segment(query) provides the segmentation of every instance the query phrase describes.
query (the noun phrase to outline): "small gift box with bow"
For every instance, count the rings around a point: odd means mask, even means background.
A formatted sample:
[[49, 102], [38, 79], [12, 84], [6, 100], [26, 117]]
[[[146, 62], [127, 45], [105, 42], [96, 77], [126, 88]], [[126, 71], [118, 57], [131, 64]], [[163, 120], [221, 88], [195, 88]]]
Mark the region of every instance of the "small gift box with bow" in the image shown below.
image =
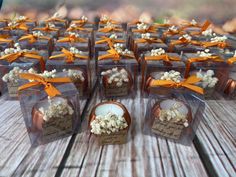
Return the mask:
[[197, 97], [192, 95], [188, 93], [189, 94], [178, 94], [168, 97], [160, 99], [154, 95], [150, 95], [148, 99], [146, 114], [145, 129], [144, 133], [153, 136], [159, 136], [159, 138], [173, 139], [176, 142], [180, 143], [184, 145], [188, 145], [192, 144], [192, 141], [194, 137], [199, 124], [201, 120], [205, 105], [203, 101]]
[[99, 56], [97, 62], [97, 71], [98, 75], [100, 78], [100, 92], [103, 98], [104, 97], [112, 97], [129, 96], [127, 95], [133, 96], [137, 87], [137, 80], [138, 66], [138, 62], [132, 52], [126, 49], [125, 50], [119, 47], [115, 46], [116, 47], [113, 47], [109, 50], [105, 52], [99, 52]]
[[45, 36], [50, 36], [48, 37], [53, 38], [58, 39], [58, 38], [60, 35], [60, 28], [56, 27], [53, 23], [46, 23], [45, 26], [39, 26], [32, 29], [32, 31], [39, 31]]
[[[88, 52], [83, 52], [73, 47], [72, 47], [68, 50], [64, 48], [60, 51], [54, 51], [51, 57], [50, 56], [48, 61], [47, 59], [46, 66], [47, 70], [51, 70], [55, 69], [58, 71], [62, 71], [65, 69], [73, 75], [74, 72], [75, 78], [72, 78], [72, 82], [74, 79], [78, 79], [78, 82], [83, 85], [82, 86], [83, 89], [81, 93], [82, 96], [88, 96], [90, 93], [96, 81], [95, 68], [95, 63], [94, 61], [90, 59]], [[76, 70], [78, 71], [73, 71]]]
[[142, 59], [141, 64], [142, 81], [141, 82], [142, 92], [147, 90], [148, 83], [150, 79], [159, 78], [164, 74], [162, 73], [172, 70], [178, 71], [183, 77], [185, 69], [185, 64], [182, 60], [182, 57], [179, 55], [175, 53], [166, 53], [164, 49], [160, 48], [158, 49], [154, 49], [149, 52], [145, 53], [145, 54]]
[[123, 29], [121, 22], [119, 22], [110, 18], [110, 17], [106, 15], [102, 15], [99, 21], [98, 28], [98, 29], [103, 28], [107, 27], [105, 26], [109, 26], [113, 25], [113, 27], [115, 27], [119, 29]]
[[63, 37], [59, 37], [59, 38], [56, 42], [54, 47], [54, 51], [59, 51], [63, 48], [69, 49], [70, 47], [74, 47], [80, 50], [85, 51], [89, 51], [89, 52], [91, 56], [91, 39], [88, 37], [84, 37], [86, 36], [77, 33], [71, 32], [69, 32], [68, 35], [67, 35]]
[[106, 51], [112, 47], [117, 44], [118, 45], [122, 45], [122, 47], [127, 48], [127, 42], [125, 38], [125, 37], [124, 33], [123, 35], [119, 35], [115, 33], [111, 34], [106, 33], [106, 35], [104, 36], [96, 36], [95, 41], [95, 58], [98, 58], [98, 52], [101, 51]]
[[187, 33], [183, 31], [178, 27], [174, 25], [171, 26], [170, 26], [166, 29], [161, 31], [163, 32], [160, 33], [161, 37], [161, 38], [164, 42], [169, 43], [171, 39], [172, 40], [177, 40], [183, 35]]
[[109, 22], [103, 27], [98, 28], [98, 29], [95, 34], [95, 37], [104, 36], [110, 35], [112, 34], [121, 35], [125, 33], [124, 29], [119, 26], [120, 25], [113, 24]]
[[61, 138], [68, 136], [75, 132], [77, 126], [79, 126], [80, 121], [79, 98], [79, 94], [73, 83], [71, 83], [71, 79], [67, 77], [55, 77], [55, 74], [45, 73], [41, 74], [21, 73], [20, 76], [21, 79], [30, 81], [22, 84], [18, 89], [20, 103], [25, 123], [32, 145], [34, 146], [47, 143], [55, 140]]
[[11, 99], [15, 99], [18, 98], [18, 88], [20, 85], [20, 81], [19, 74], [22, 73], [36, 73], [36, 71], [32, 68], [28, 69], [30, 70], [25, 70], [19, 68], [19, 67], [15, 67], [7, 73], [1, 78], [7, 85], [8, 95]]
[[53, 49], [53, 42], [52, 38], [48, 37], [49, 36], [44, 36], [42, 32], [38, 31], [33, 31], [32, 34], [29, 34], [25, 35], [18, 39], [19, 43], [21, 47], [21, 48], [25, 48], [30, 49], [35, 48], [35, 49], [40, 51], [44, 51], [50, 55]]
[[168, 47], [157, 35], [154, 35], [150, 33], [143, 33], [135, 36], [133, 36], [133, 44], [132, 48], [137, 58], [141, 56], [140, 55], [147, 51], [149, 51], [153, 49], [157, 49], [161, 48], [167, 51]]
[[189, 23], [189, 21], [185, 22], [180, 25], [181, 30], [186, 31], [186, 32], [191, 34], [193, 35], [198, 34], [196, 35], [203, 33], [201, 32], [206, 31], [211, 24], [211, 22], [207, 20], [202, 24], [198, 23], [196, 20], [192, 19]]
[[68, 26], [68, 21], [62, 18], [60, 14], [57, 12], [55, 13], [49, 18], [44, 21], [42, 21], [40, 22], [40, 26], [46, 26], [46, 24], [50, 23], [55, 25], [56, 28], [60, 28], [60, 30], [64, 31]]
[[92, 110], [90, 114], [89, 121], [89, 126], [91, 133], [95, 135], [100, 145], [126, 144], [128, 137], [128, 132], [131, 125], [131, 119], [129, 113], [125, 107], [125, 106], [118, 102], [113, 101], [109, 101], [107, 102], [103, 102], [96, 105]]
[[19, 23], [13, 20], [14, 21], [9, 21], [7, 26], [2, 28], [0, 31], [1, 31], [1, 34], [9, 34], [11, 36], [19, 36], [17, 37], [27, 34], [29, 31], [29, 27], [24, 23]]
[[87, 17], [85, 16], [81, 16], [81, 18], [79, 19], [73, 20], [72, 19], [71, 24], [75, 24], [80, 27], [91, 29], [95, 28], [94, 27], [94, 23], [89, 21]]
[[29, 17], [22, 16], [18, 16], [20, 17], [15, 17], [13, 20], [17, 23], [23, 24], [27, 26], [29, 30], [30, 30], [35, 27], [37, 26], [37, 22], [34, 20], [27, 18]]
[[87, 28], [82, 25], [78, 23], [71, 22], [71, 23], [67, 29], [66, 31], [68, 32], [72, 32], [85, 34], [89, 34], [91, 35], [93, 31], [93, 28]]
[[185, 34], [182, 36], [177, 40], [171, 40], [169, 44], [169, 52], [175, 52], [179, 53], [184, 52], [192, 53], [196, 52], [200, 50], [203, 50], [205, 48], [202, 43], [202, 42], [194, 40], [192, 40], [192, 37], [190, 35], [186, 34]]
[[[45, 63], [43, 57], [39, 55], [36, 51], [28, 50], [23, 50], [20, 48], [18, 43], [16, 43], [15, 46], [15, 48], [8, 48], [1, 52], [0, 61], [0, 82], [2, 86], [2, 92], [4, 92], [6, 91], [5, 87], [2, 82], [2, 78], [3, 78], [5, 74], [9, 73], [14, 67], [17, 67], [22, 70], [20, 71], [26, 70], [30, 70], [28, 69], [32, 68], [36, 71], [43, 71], [45, 68]], [[7, 84], [9, 79], [6, 78], [9, 76], [6, 76], [4, 80]], [[16, 97], [16, 94], [10, 94], [10, 97]], [[11, 74], [9, 75], [10, 81], [12, 77], [16, 77]], [[16, 72], [12, 72], [10, 73], [14, 73]], [[12, 84], [10, 85], [14, 85], [16, 84]], [[12, 90], [14, 89], [10, 89], [8, 90]]]
[[224, 59], [217, 55], [213, 54], [209, 52], [209, 48], [204, 51], [199, 51], [196, 53], [185, 53], [183, 59], [186, 64], [185, 76], [186, 78], [190, 75], [195, 74], [199, 77], [203, 79], [202, 85], [200, 85], [204, 88], [205, 92], [205, 97], [207, 98], [211, 97], [211, 96], [215, 89], [224, 83], [224, 77], [226, 72], [228, 72], [227, 62]]

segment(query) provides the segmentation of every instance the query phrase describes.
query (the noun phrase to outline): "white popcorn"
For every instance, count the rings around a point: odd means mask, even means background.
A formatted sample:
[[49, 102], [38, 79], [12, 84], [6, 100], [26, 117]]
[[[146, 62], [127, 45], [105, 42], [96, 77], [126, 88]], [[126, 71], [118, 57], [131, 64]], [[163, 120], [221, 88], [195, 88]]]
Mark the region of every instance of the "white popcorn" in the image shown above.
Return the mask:
[[110, 134], [115, 132], [119, 132], [119, 131], [124, 129], [128, 127], [128, 125], [124, 117], [122, 116], [118, 116], [115, 114], [109, 112], [108, 114], [104, 116], [100, 115], [97, 115], [95, 119], [90, 123], [91, 127], [91, 132], [97, 135], [106, 134]]
[[82, 21], [88, 21], [88, 18], [87, 17], [83, 15], [81, 18]]
[[151, 52], [151, 56], [157, 56], [165, 54], [165, 50], [161, 48], [157, 49], [152, 49]]
[[130, 81], [129, 80], [128, 72], [123, 68], [119, 70], [116, 66], [116, 68], [112, 68], [111, 70], [104, 71], [100, 74], [103, 76], [108, 76], [108, 83], [111, 84], [111, 83], [115, 83], [117, 87], [120, 87], [124, 84], [122, 83], [126, 83]]
[[12, 54], [20, 52], [27, 52], [35, 50], [33, 47], [31, 50], [27, 49], [21, 49], [19, 43], [15, 43], [14, 46], [14, 48], [7, 48], [3, 51], [0, 53], [0, 56], [4, 56], [10, 54]]
[[67, 72], [69, 78], [71, 78], [73, 80], [79, 80], [83, 82], [85, 79], [83, 75], [83, 72], [81, 70], [71, 69], [65, 70], [67, 69], [63, 69], [63, 72]]
[[137, 29], [142, 30], [147, 30], [148, 29], [148, 25], [144, 23], [138, 23], [137, 25]]
[[47, 109], [46, 109], [43, 107], [39, 108], [39, 111], [42, 112], [43, 116], [43, 118], [45, 121], [49, 121], [52, 118], [65, 118], [66, 115], [73, 115], [74, 111], [72, 107], [69, 105], [67, 100], [63, 99], [57, 99], [57, 97], [56, 96], [54, 100], [54, 98], [49, 98], [49, 105]]
[[116, 34], [112, 34], [108, 37], [112, 39], [117, 39], [118, 38]]
[[39, 74], [41, 76], [45, 78], [55, 78], [56, 76], [56, 70], [55, 69], [51, 71], [49, 71], [45, 70], [44, 72]]
[[150, 33], [143, 33], [142, 35], [141, 33], [141, 38], [144, 39], [150, 39], [151, 35]]
[[33, 37], [34, 36], [38, 37], [43, 36], [43, 33], [40, 31], [33, 31], [32, 35], [33, 33]]
[[200, 85], [201, 84], [203, 88], [211, 88], [215, 87], [216, 83], [217, 85], [218, 79], [217, 77], [213, 77], [214, 75], [214, 71], [212, 70], [208, 70], [205, 72], [204, 72], [200, 70], [200, 72], [199, 70], [196, 74], [197, 78], [203, 79], [200, 81]]
[[223, 35], [225, 36], [216, 36], [212, 38], [211, 37], [211, 42], [225, 42], [227, 40], [227, 36]]
[[116, 25], [108, 21], [105, 25], [104, 28], [115, 28]]
[[36, 71], [32, 68], [31, 68], [27, 71], [28, 70], [23, 70], [18, 67], [14, 67], [13, 69], [8, 72], [10, 73], [5, 74], [2, 78], [3, 81], [9, 83], [18, 83], [20, 79], [19, 74], [22, 73], [36, 73]]
[[127, 49], [123, 49], [124, 47], [125, 46], [121, 43], [118, 43], [114, 44], [114, 47], [116, 51], [120, 54], [131, 54], [131, 51]]
[[70, 52], [74, 54], [83, 54], [83, 51], [81, 51], [74, 47], [70, 47]]
[[211, 54], [209, 49], [205, 49], [204, 51], [197, 51], [197, 54], [201, 57], [209, 57], [213, 55]]
[[181, 76], [180, 72], [179, 72], [172, 70], [168, 72], [164, 72], [161, 76], [160, 80], [168, 80], [173, 81], [177, 83], [180, 83], [182, 79]]
[[55, 28], [56, 27], [55, 24], [52, 23], [48, 23], [48, 26], [51, 28]]
[[208, 29], [202, 32], [202, 35], [207, 36], [213, 36], [213, 31], [210, 27], [210, 29]]
[[195, 25], [193, 26], [197, 25], [197, 21], [196, 23], [195, 19], [192, 19], [190, 23], [192, 24], [190, 25]]
[[169, 109], [161, 109], [159, 113], [159, 119], [162, 121], [169, 121], [173, 120], [174, 122], [178, 122], [182, 121], [184, 126], [187, 127], [189, 126], [187, 118], [187, 114], [184, 114], [179, 111], [180, 107], [182, 107], [182, 104], [177, 103], [175, 104]]
[[100, 21], [109, 21], [110, 19], [111, 18], [106, 15], [102, 15], [100, 19]]
[[177, 32], [178, 30], [178, 28], [177, 27], [173, 25], [174, 26], [169, 27], [168, 30], [169, 31]]
[[81, 36], [77, 33], [73, 32], [68, 32], [69, 36], [76, 36], [74, 37], [79, 38]]
[[183, 38], [187, 40], [187, 41], [191, 41], [192, 39], [192, 37], [190, 35], [186, 34], [185, 34], [180, 37], [179, 38], [179, 39], [183, 39]]

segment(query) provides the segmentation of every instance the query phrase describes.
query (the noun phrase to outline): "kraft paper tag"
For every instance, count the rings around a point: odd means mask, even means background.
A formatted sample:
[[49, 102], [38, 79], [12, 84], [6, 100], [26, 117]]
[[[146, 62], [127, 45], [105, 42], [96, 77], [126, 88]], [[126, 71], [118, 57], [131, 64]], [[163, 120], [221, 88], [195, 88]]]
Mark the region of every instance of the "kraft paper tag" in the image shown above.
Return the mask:
[[99, 136], [98, 135], [98, 140], [100, 145], [113, 144], [122, 144], [126, 143], [127, 139], [127, 130], [122, 130], [120, 131], [115, 133], [107, 134], [103, 134]]

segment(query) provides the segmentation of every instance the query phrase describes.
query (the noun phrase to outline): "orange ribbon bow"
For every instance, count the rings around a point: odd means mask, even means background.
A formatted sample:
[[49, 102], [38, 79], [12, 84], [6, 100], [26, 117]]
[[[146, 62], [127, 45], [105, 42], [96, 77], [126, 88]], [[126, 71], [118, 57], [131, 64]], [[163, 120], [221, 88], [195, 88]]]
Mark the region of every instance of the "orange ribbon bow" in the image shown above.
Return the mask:
[[33, 51], [27, 52], [21, 52], [23, 51], [15, 53], [5, 55], [1, 57], [0, 56], [0, 60], [5, 60], [9, 63], [11, 63], [15, 61], [21, 57], [27, 57], [25, 58], [35, 59], [39, 61], [40, 62], [41, 70], [44, 71], [45, 69], [45, 63], [43, 57], [37, 54], [39, 53], [35, 52], [31, 52]]
[[218, 47], [223, 49], [229, 46], [230, 45], [226, 42], [202, 42], [202, 46], [206, 48], [211, 47]]
[[61, 22], [65, 23], [67, 21], [65, 20], [60, 18], [56, 18], [52, 17], [53, 18], [50, 18], [44, 21], [48, 22], [46, 23], [53, 22]]
[[228, 59], [227, 62], [230, 66], [231, 65], [235, 63], [236, 61], [236, 56], [233, 57]]
[[103, 27], [105, 28], [101, 28], [97, 31], [106, 33], [111, 32], [120, 32], [124, 31], [120, 28], [114, 27]]
[[80, 31], [92, 32], [91, 31], [91, 29], [83, 28], [82, 26], [78, 26], [72, 27], [71, 26], [65, 31], [77, 31], [75, 30]]
[[95, 44], [99, 44], [108, 43], [109, 46], [112, 47], [113, 47], [114, 43], [124, 43], [125, 41], [126, 40], [119, 39], [115, 39], [104, 36], [101, 36], [101, 40], [96, 41]]
[[80, 42], [84, 43], [88, 41], [87, 40], [83, 38], [77, 37], [74, 35], [70, 35], [66, 37], [58, 40], [56, 41], [60, 43], [65, 42], [70, 42], [71, 43]]
[[51, 27], [50, 26], [49, 24], [46, 24], [46, 26], [41, 28], [35, 28], [32, 30], [36, 30], [48, 32], [55, 31], [59, 31], [59, 29]]
[[172, 56], [167, 55], [169, 54], [162, 54], [164, 55], [152, 56], [145, 56], [145, 58], [143, 59], [148, 60], [161, 60], [169, 64], [170, 65], [171, 65], [171, 61], [180, 61], [182, 60], [178, 57]]
[[27, 17], [24, 19], [20, 19], [22, 20], [18, 19], [17, 22], [18, 23], [22, 23], [31, 22], [35, 22]]
[[201, 79], [196, 77], [196, 75], [192, 75], [194, 76], [191, 76], [183, 81], [178, 83], [179, 82], [175, 82], [171, 80], [153, 80], [155, 79], [151, 80], [151, 81], [149, 86], [152, 87], [159, 86], [171, 88], [177, 88], [184, 87], [188, 89], [196, 92], [200, 94], [203, 94], [204, 92], [203, 88], [200, 87], [193, 84], [195, 84], [202, 80]]
[[169, 49], [170, 52], [172, 52], [175, 46], [178, 45], [190, 45], [201, 46], [202, 44], [202, 42], [193, 40], [188, 40], [184, 38], [180, 38], [182, 39], [172, 41], [170, 44]]
[[101, 24], [105, 24], [109, 23], [114, 24], [118, 24], [120, 23], [114, 20], [108, 19], [106, 20], [100, 20], [99, 23]]
[[203, 25], [198, 24], [200, 23], [194, 24], [193, 24], [190, 22], [186, 22], [186, 24], [181, 28], [184, 29], [191, 27], [194, 27], [201, 28], [202, 31], [204, 31], [210, 26], [211, 22], [207, 20], [203, 23]]
[[27, 83], [23, 85], [18, 88], [19, 91], [27, 89], [33, 87], [43, 85], [44, 87], [44, 89], [48, 96], [53, 97], [59, 95], [61, 95], [61, 93], [52, 83], [58, 84], [69, 83], [71, 82], [71, 79], [66, 77], [60, 78], [45, 78], [39, 75], [30, 73], [21, 73], [19, 74], [20, 78], [30, 80], [34, 80], [31, 82]]
[[64, 47], [61, 51], [63, 53], [61, 54], [60, 54], [49, 57], [50, 60], [58, 58], [61, 58], [66, 57], [66, 58], [65, 62], [68, 63], [73, 63], [76, 57], [77, 58], [84, 59], [88, 59], [88, 56], [84, 56], [79, 54], [75, 54], [71, 52], [70, 51], [65, 49]]
[[189, 34], [193, 35], [201, 35], [203, 31], [206, 31], [211, 24], [211, 22], [207, 20], [206, 20], [202, 26], [200, 28], [202, 29], [199, 31], [194, 31]]
[[10, 26], [4, 27], [3, 29], [9, 30], [13, 30], [20, 29], [18, 30], [28, 31], [28, 26], [27, 26], [23, 23], [18, 23], [18, 24]]
[[123, 54], [119, 53], [113, 48], [112, 48], [106, 52], [108, 52], [108, 54], [104, 54], [104, 55], [98, 57], [98, 60], [109, 59], [113, 59], [115, 61], [119, 61], [122, 55], [123, 56], [131, 59], [136, 57], [132, 54]]
[[165, 23], [164, 24], [156, 23], [155, 23], [152, 25], [156, 27], [156, 28], [161, 27], [169, 27], [173, 25]]
[[146, 43], [150, 44], [155, 43], [163, 43], [163, 41], [159, 39], [153, 38], [139, 38], [141, 39], [137, 39], [136, 38], [135, 43]]
[[131, 30], [134, 32], [141, 33], [153, 33], [157, 32], [157, 30], [155, 26], [152, 25], [150, 26], [146, 29], [135, 29]]
[[19, 41], [26, 40], [30, 41], [28, 42], [30, 43], [34, 43], [39, 39], [48, 40], [49, 41], [52, 39], [50, 37], [44, 36], [36, 36], [32, 34], [28, 34], [24, 36], [22, 36], [19, 40]]
[[79, 19], [80, 20], [75, 20], [71, 22], [74, 24], [78, 24], [78, 26], [82, 27], [86, 24], [92, 24], [94, 23], [87, 21], [89, 20], [85, 20]]
[[185, 34], [185, 32], [181, 30], [170, 30], [170, 29], [166, 31], [162, 34], [162, 40], [165, 41], [168, 35], [172, 36], [177, 35], [181, 35]]
[[204, 62], [208, 61], [217, 62], [224, 62], [224, 60], [218, 56], [210, 56], [206, 57], [200, 57], [192, 58], [188, 59], [187, 63], [186, 63], [185, 78], [188, 77], [189, 71], [190, 73], [191, 64], [195, 62]]

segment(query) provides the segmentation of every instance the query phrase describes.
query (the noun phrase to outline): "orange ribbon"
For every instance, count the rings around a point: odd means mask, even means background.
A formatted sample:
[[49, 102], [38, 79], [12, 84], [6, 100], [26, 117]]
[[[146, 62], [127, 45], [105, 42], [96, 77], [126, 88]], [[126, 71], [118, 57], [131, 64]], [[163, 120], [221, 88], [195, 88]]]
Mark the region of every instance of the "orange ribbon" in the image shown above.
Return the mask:
[[9, 30], [13, 30], [20, 29], [18, 30], [28, 31], [28, 27], [23, 23], [18, 23], [17, 25], [9, 26], [2, 28], [4, 29]]
[[112, 48], [106, 52], [108, 52], [108, 54], [104, 54], [104, 55], [98, 57], [98, 60], [109, 59], [113, 59], [115, 61], [119, 61], [122, 56], [123, 56], [131, 59], [136, 57], [132, 54], [121, 54], [117, 52], [114, 48]]
[[48, 40], [49, 41], [52, 39], [50, 37], [44, 36], [36, 36], [32, 34], [28, 34], [24, 36], [19, 39], [19, 41], [26, 40], [30, 41], [28, 42], [30, 43], [34, 43], [39, 39]]
[[97, 31], [107, 33], [110, 32], [120, 32], [124, 31], [120, 28], [114, 27], [104, 27], [106, 28], [102, 28]]
[[0, 37], [0, 43], [12, 43], [13, 45], [13, 40]]
[[189, 71], [190, 73], [191, 64], [195, 62], [204, 62], [208, 61], [217, 62], [224, 62], [224, 60], [218, 56], [210, 56], [206, 57], [200, 57], [192, 58], [188, 59], [187, 63], [186, 63], [185, 78], [188, 77]]
[[107, 20], [100, 20], [99, 23], [102, 24], [112, 23], [113, 24], [118, 24], [120, 23], [114, 20], [109, 19]]
[[48, 32], [55, 31], [59, 31], [59, 29], [51, 27], [50, 26], [49, 24], [46, 24], [46, 26], [41, 28], [35, 28], [32, 30], [36, 30]]
[[210, 26], [211, 22], [207, 20], [202, 24], [204, 25], [200, 25], [197, 23], [198, 24], [193, 24], [190, 22], [186, 22], [186, 26], [185, 24], [181, 29], [185, 29], [190, 27], [194, 27], [201, 28], [202, 31], [204, 31]]
[[60, 54], [49, 57], [50, 60], [58, 58], [66, 57], [66, 58], [65, 62], [68, 63], [74, 63], [75, 58], [86, 59], [88, 59], [88, 56], [84, 56], [79, 54], [75, 54], [71, 52], [70, 51], [65, 49], [64, 47], [61, 51], [63, 53], [61, 54]]
[[15, 61], [21, 57], [27, 57], [25, 58], [35, 59], [39, 61], [40, 62], [41, 70], [44, 71], [45, 69], [45, 63], [43, 57], [37, 54], [39, 53], [35, 52], [29, 51], [31, 52], [19, 52], [5, 55], [1, 57], [0, 56], [0, 60], [5, 60], [9, 63], [11, 63]]
[[27, 17], [25, 19], [19, 20], [19, 19], [15, 21], [18, 23], [23, 23], [30, 22], [34, 22], [34, 21], [30, 19]]
[[229, 46], [229, 44], [225, 42], [202, 42], [202, 46], [206, 48], [211, 47], [218, 47], [223, 49]]
[[182, 39], [172, 41], [170, 44], [169, 49], [170, 52], [172, 52], [174, 47], [177, 45], [192, 45], [201, 46], [202, 44], [202, 42], [193, 40], [188, 40], [184, 38], [180, 38]]
[[175, 30], [177, 31], [173, 30], [168, 29], [168, 30], [163, 33], [162, 36], [162, 40], [165, 41], [167, 36], [169, 35], [172, 36], [177, 35], [181, 35], [185, 34], [185, 32], [180, 30]]
[[145, 56], [145, 58], [143, 59], [148, 60], [162, 60], [167, 62], [176, 61], [180, 61], [182, 60], [178, 57], [172, 56], [167, 55], [169, 54], [161, 54], [163, 55], [153, 56]]
[[84, 28], [81, 26], [71, 27], [71, 26], [65, 31], [77, 31], [75, 30], [82, 31], [91, 32], [91, 30], [89, 29]]
[[66, 21], [66, 20], [59, 18], [50, 18], [46, 20], [47, 24], [49, 22], [61, 22], [65, 23]]
[[131, 25], [136, 25], [140, 23], [143, 23], [139, 20], [133, 20], [133, 21], [128, 24]]
[[125, 41], [126, 40], [119, 39], [115, 39], [104, 36], [99, 37], [102, 39], [97, 41], [96, 40], [95, 44], [99, 44], [108, 43], [108, 44], [111, 48], [114, 44], [115, 43], [124, 43]]
[[206, 20], [202, 26], [200, 27], [201, 29], [200, 33], [199, 31], [194, 31], [189, 34], [193, 35], [201, 35], [203, 31], [206, 31], [211, 24], [211, 22], [207, 20]]
[[72, 43], [76, 42], [80, 42], [84, 43], [88, 41], [87, 40], [83, 38], [77, 37], [74, 35], [70, 35], [66, 37], [58, 40], [56, 41], [60, 43], [64, 42], [68, 42]]
[[66, 77], [58, 78], [45, 78], [39, 75], [30, 73], [21, 73], [19, 74], [20, 78], [30, 80], [34, 80], [31, 82], [27, 83], [23, 85], [18, 88], [19, 91], [27, 89], [33, 87], [43, 85], [44, 87], [44, 89], [48, 96], [53, 97], [58, 96], [56, 95], [61, 95], [61, 93], [56, 87], [52, 85], [52, 83], [61, 84], [66, 83], [70, 83], [71, 81], [71, 79]]
[[79, 24], [80, 27], [82, 27], [86, 24], [92, 24], [94, 23], [87, 21], [89, 20], [85, 20], [79, 19], [80, 20], [76, 20], [72, 21], [72, 24]]
[[235, 63], [236, 61], [236, 56], [233, 57], [228, 59], [227, 62], [230, 66], [231, 65]]
[[146, 29], [135, 29], [131, 30], [134, 32], [141, 33], [153, 33], [157, 32], [156, 29], [156, 27], [154, 26], [150, 26]]
[[153, 24], [156, 28], [161, 27], [170, 27], [172, 25], [170, 24], [163, 24], [155, 23]]
[[159, 39], [151, 38], [139, 38], [141, 39], [137, 39], [136, 38], [135, 43], [146, 43], [150, 44], [155, 43], [163, 43], [163, 41]]
[[183, 81], [178, 83], [179, 82], [175, 82], [171, 80], [156, 80], [152, 79], [149, 86], [153, 87], [158, 86], [166, 87], [171, 88], [177, 88], [184, 87], [188, 89], [196, 92], [200, 94], [204, 94], [204, 92], [203, 88], [199, 87], [200, 86], [192, 85], [197, 83], [202, 80], [201, 79], [196, 77], [196, 75], [192, 75], [194, 76], [191, 76]]

